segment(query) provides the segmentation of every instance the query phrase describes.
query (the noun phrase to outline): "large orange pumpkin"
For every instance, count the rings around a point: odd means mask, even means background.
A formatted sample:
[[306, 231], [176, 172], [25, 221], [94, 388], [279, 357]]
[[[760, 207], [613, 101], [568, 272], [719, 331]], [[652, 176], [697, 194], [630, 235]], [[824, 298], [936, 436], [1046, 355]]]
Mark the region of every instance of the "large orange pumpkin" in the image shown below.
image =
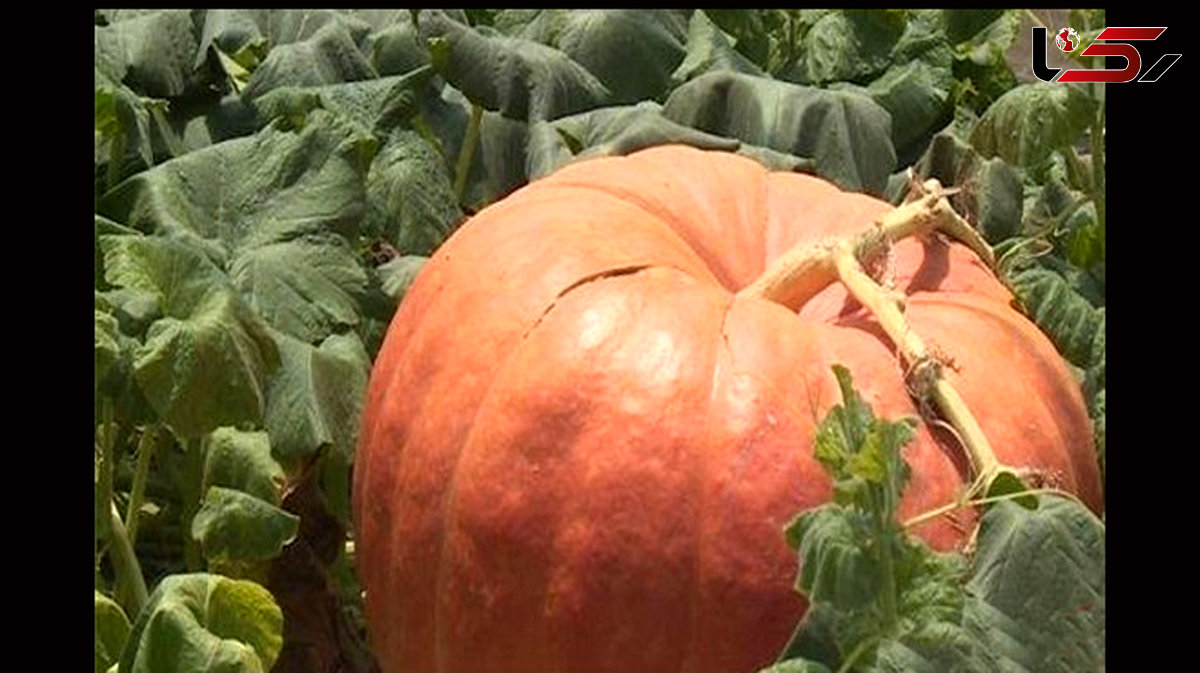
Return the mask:
[[[846, 364], [863, 396], [882, 417], [916, 416], [894, 348], [872, 319], [835, 283], [796, 312], [762, 299], [735, 297], [771, 260], [798, 243], [861, 230], [892, 206], [868, 196], [846, 193], [812, 176], [774, 172], [738, 155], [674, 146], [572, 164], [477, 214], [440, 248], [414, 282], [394, 319], [373, 371], [360, 434], [354, 489], [357, 554], [371, 637], [384, 671], [751, 671], [772, 662], [807, 606], [792, 589], [797, 563], [781, 532], [797, 511], [828, 501], [831, 485], [811, 452], [817, 423], [840, 398], [831, 365]], [[926, 341], [954, 363], [947, 375], [969, 405], [1003, 464], [1039, 470], [1099, 511], [1103, 501], [1088, 418], [1077, 385], [1051, 343], [1010, 304], [1011, 295], [968, 248], [935, 236], [898, 242], [889, 261], [896, 288], [908, 296], [905, 316]], [[968, 467], [953, 439], [923, 425], [904, 453], [913, 470], [901, 517], [949, 503], [965, 489]], [[962, 545], [973, 513], [923, 524], [918, 533], [937, 549]]]

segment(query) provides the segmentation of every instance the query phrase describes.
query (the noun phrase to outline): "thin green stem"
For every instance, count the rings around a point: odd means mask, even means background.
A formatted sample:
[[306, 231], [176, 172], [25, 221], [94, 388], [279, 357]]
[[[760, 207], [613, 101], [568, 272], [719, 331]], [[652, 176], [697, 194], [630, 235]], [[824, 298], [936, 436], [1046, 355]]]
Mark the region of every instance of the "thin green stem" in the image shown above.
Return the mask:
[[136, 619], [148, 599], [147, 587], [132, 545], [115, 503], [110, 500], [109, 515], [110, 537], [109, 555], [117, 581], [117, 598], [128, 615]]
[[873, 636], [860, 642], [851, 652], [846, 658], [838, 669], [837, 673], [848, 673], [857, 661], [867, 650], [871, 646], [875, 644], [880, 640], [880, 636]]
[[[881, 601], [883, 610], [885, 632], [892, 632], [898, 622], [897, 593], [891, 545], [887, 541], [894, 539], [897, 535], [883, 533], [876, 542], [880, 545], [883, 568], [882, 572], [883, 582]], [[881, 522], [884, 527], [880, 529], [881, 533], [892, 526], [892, 520]]]
[[106, 189], [111, 190], [117, 183], [120, 177], [124, 156], [126, 144], [126, 132], [122, 129], [117, 131], [111, 142], [110, 146], [109, 159], [106, 174]]
[[125, 525], [131, 546], [136, 546], [136, 537], [139, 520], [138, 513], [144, 501], [145, 488], [149, 473], [156, 436], [156, 426], [149, 426], [144, 431], [138, 445], [138, 459], [125, 518]]
[[[101, 424], [98, 431], [99, 437], [100, 458], [99, 463], [99, 484], [100, 492], [97, 497], [97, 503], [103, 503], [112, 502], [114, 493], [113, 478], [115, 424], [113, 404], [111, 398], [105, 397], [101, 403]], [[104, 518], [100, 518], [101, 536], [107, 538], [109, 531]]]
[[979, 506], [1007, 500], [1013, 500], [1031, 495], [1056, 495], [1086, 506], [1075, 494], [1057, 488], [1036, 488], [1034, 489], [1025, 489], [995, 496], [973, 499], [965, 499], [953, 502], [922, 513], [911, 518], [902, 523], [902, 528], [909, 529], [941, 516], [960, 509]]
[[455, 174], [454, 193], [458, 203], [462, 205], [465, 192], [466, 184], [479, 138], [482, 114], [482, 106], [478, 103], [473, 103], [471, 116], [464, 141], [458, 157]]
[[168, 123], [161, 104], [153, 104], [149, 106], [151, 114], [172, 157], [176, 158], [186, 153], [182, 143], [176, 136], [173, 130]]
[[196, 572], [203, 569], [203, 560], [199, 546], [192, 534], [192, 522], [199, 509], [203, 478], [204, 456], [204, 448], [201, 440], [197, 438], [190, 438], [184, 441], [185, 464], [183, 504], [181, 530], [184, 540], [184, 552], [186, 566], [189, 572]]

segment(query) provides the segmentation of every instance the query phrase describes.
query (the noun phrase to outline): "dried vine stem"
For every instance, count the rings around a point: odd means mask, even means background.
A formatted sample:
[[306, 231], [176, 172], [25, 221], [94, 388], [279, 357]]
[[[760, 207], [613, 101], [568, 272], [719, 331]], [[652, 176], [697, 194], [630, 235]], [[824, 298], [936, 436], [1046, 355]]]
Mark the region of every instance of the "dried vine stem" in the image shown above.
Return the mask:
[[856, 235], [820, 244], [794, 248], [779, 258], [754, 282], [739, 292], [739, 296], [763, 298], [796, 310], [831, 283], [839, 280], [854, 298], [874, 316], [894, 344], [903, 362], [906, 380], [913, 394], [921, 401], [930, 400], [958, 434], [971, 462], [975, 479], [970, 493], [985, 492], [1003, 468], [974, 416], [955, 388], [942, 376], [942, 362], [931, 353], [921, 338], [912, 330], [903, 314], [903, 298], [882, 287], [863, 267], [885, 253], [894, 241], [940, 231], [966, 244], [990, 267], [994, 269], [994, 257], [989, 246], [971, 226], [954, 212], [946, 198], [947, 193], [935, 179], [922, 184], [914, 181], [915, 199], [884, 216], [872, 226]]
[[888, 213], [866, 230], [848, 238], [793, 248], [775, 260], [762, 275], [739, 292], [739, 296], [764, 298], [796, 310], [826, 287], [839, 279], [833, 259], [837, 251], [849, 246], [858, 260], [868, 263], [888, 249], [892, 243], [908, 237], [940, 231], [970, 247], [990, 268], [994, 268], [994, 255], [985, 240], [964, 220], [953, 211], [936, 179], [922, 185], [930, 192]]
[[985, 487], [999, 471], [1001, 466], [979, 424], [958, 392], [942, 375], [941, 362], [930, 354], [923, 340], [912, 330], [891, 293], [879, 285], [864, 271], [851, 246], [842, 246], [834, 253], [834, 261], [839, 279], [851, 294], [874, 316], [896, 347], [909, 374], [909, 382], [919, 399], [931, 399], [939, 411], [956, 431], [970, 459], [978, 484]]

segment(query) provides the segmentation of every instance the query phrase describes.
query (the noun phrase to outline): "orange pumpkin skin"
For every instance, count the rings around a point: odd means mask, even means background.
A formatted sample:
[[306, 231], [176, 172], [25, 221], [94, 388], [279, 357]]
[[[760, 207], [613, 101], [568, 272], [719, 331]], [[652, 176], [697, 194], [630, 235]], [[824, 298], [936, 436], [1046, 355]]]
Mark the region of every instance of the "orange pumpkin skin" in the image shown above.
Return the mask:
[[[775, 257], [797, 243], [858, 231], [892, 206], [805, 175], [774, 173], [741, 156], [674, 146], [573, 164], [480, 212], [441, 247], [414, 282], [394, 319], [373, 370], [362, 422], [353, 486], [357, 555], [372, 643], [385, 671], [755, 671], [775, 658], [807, 605], [793, 590], [797, 561], [781, 530], [799, 510], [827, 502], [832, 488], [810, 449], [817, 423], [840, 398], [831, 365], [846, 364], [864, 398], [885, 418], [916, 414], [890, 341], [837, 284], [796, 312], [764, 300], [734, 297]], [[1089, 421], [1078, 387], [1051, 343], [1009, 304], [1011, 295], [966, 247], [932, 239], [901, 241], [891, 251], [895, 286], [909, 297], [905, 316], [923, 338], [955, 363], [948, 376], [970, 406], [1002, 463], [1038, 469], [1100, 511], [1102, 498]], [[963, 490], [967, 466], [953, 441], [922, 426], [904, 453], [913, 471], [900, 514], [904, 518], [949, 502]], [[961, 511], [957, 522], [939, 518], [917, 530], [933, 547], [947, 551], [962, 545], [975, 515]]]

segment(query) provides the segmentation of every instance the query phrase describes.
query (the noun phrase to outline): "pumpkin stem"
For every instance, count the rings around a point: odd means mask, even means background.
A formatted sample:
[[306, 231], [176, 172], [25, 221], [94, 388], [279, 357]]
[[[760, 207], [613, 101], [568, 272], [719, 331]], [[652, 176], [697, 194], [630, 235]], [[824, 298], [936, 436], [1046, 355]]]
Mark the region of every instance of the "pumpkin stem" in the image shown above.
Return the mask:
[[903, 361], [906, 382], [912, 393], [923, 405], [930, 400], [954, 429], [970, 460], [975, 478], [970, 494], [989, 493], [996, 476], [1009, 471], [998, 460], [976, 419], [957, 391], [942, 375], [943, 360], [929, 350], [922, 339], [914, 333], [903, 315], [903, 298], [881, 286], [864, 268], [883, 256], [895, 241], [940, 230], [967, 245], [992, 269], [996, 263], [989, 245], [969, 224], [954, 212], [937, 180], [929, 180], [923, 183], [912, 181], [911, 201], [885, 215], [871, 226], [855, 235], [827, 242], [796, 247], [781, 256], [756, 280], [738, 293], [739, 297], [752, 297], [770, 300], [796, 310], [834, 281], [840, 281], [854, 298], [874, 316], [894, 344]]
[[931, 353], [924, 342], [910, 327], [893, 295], [877, 283], [863, 270], [852, 244], [839, 246], [833, 257], [837, 276], [853, 297], [872, 314], [895, 345], [905, 365], [906, 381], [919, 400], [931, 399], [957, 433], [967, 453], [978, 481], [988, 485], [1000, 470], [1001, 466], [979, 424], [958, 392], [943, 376], [941, 360]]
[[869, 263], [885, 253], [892, 243], [914, 235], [923, 235], [933, 231], [942, 231], [970, 247], [993, 270], [995, 261], [990, 247], [973, 227], [954, 212], [936, 180], [931, 180], [921, 185], [914, 185], [914, 191], [925, 191], [914, 200], [890, 212], [865, 230], [849, 238], [795, 247], [774, 260], [764, 273], [737, 294], [742, 297], [763, 298], [796, 310], [839, 278], [832, 261], [838, 249], [849, 247], [857, 259]]

